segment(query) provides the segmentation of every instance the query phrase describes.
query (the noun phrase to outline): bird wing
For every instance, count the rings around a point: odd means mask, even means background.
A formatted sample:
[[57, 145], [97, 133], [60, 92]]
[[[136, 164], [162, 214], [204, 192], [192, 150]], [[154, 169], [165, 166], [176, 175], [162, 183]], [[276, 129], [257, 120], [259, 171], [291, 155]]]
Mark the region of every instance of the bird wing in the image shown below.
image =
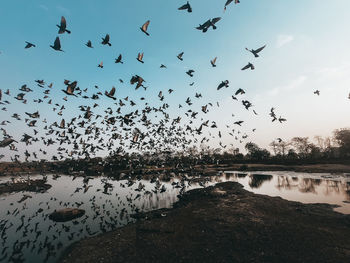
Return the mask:
[[214, 24], [221, 20], [221, 17], [216, 17], [218, 18], [214, 18], [211, 20], [212, 24]]
[[262, 51], [266, 46], [265, 44], [264, 46], [259, 48], [255, 50], [255, 53], [258, 53]]
[[249, 68], [250, 68], [250, 64], [248, 64], [241, 69], [241, 70], [245, 70]]
[[142, 29], [145, 31], [147, 31], [148, 27], [150, 23], [150, 20], [147, 21], [143, 24]]
[[178, 8], [178, 10], [185, 10], [189, 8], [189, 4], [187, 3]]
[[217, 59], [217, 57], [215, 57], [211, 62], [213, 63], [211, 64], [215, 64]]
[[234, 1], [232, 0], [227, 0], [225, 4], [225, 8], [227, 6], [232, 2]]
[[115, 87], [112, 87], [112, 88], [109, 94], [110, 96], [114, 96], [116, 90]]
[[59, 37], [56, 37], [54, 44], [55, 49], [61, 49], [61, 46]]
[[105, 42], [107, 42], [108, 43], [110, 38], [109, 34], [106, 34], [105, 38]]
[[61, 26], [62, 28], [66, 28], [66, 20], [64, 16], [62, 16], [61, 19]]

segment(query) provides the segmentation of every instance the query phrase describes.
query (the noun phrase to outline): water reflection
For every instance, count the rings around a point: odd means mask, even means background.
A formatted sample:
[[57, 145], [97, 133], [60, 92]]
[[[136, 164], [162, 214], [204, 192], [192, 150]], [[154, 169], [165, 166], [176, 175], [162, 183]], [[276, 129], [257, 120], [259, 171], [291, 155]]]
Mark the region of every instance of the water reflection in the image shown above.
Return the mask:
[[[190, 189], [212, 185], [219, 182], [232, 181], [238, 181], [248, 190], [256, 193], [282, 197], [288, 200], [299, 201], [306, 203], [325, 203], [336, 204], [340, 206], [337, 211], [350, 214], [350, 195], [350, 178], [344, 175], [312, 174], [285, 172], [262, 172], [248, 173], [226, 172], [206, 179], [197, 178], [189, 183], [184, 178], [188, 176], [183, 174], [171, 179], [169, 182], [138, 180], [125, 180], [117, 181], [104, 177], [88, 177], [48, 176], [48, 183], [53, 186], [45, 193], [37, 193], [23, 192], [0, 196], [0, 262], [55, 262], [65, 248], [72, 243], [82, 239], [115, 229], [133, 221], [130, 215], [137, 212], [169, 207], [178, 200], [179, 193]], [[55, 223], [48, 218], [49, 214], [56, 209], [60, 209], [65, 207], [79, 208], [87, 211], [83, 217], [65, 223]], [[2, 177], [0, 183], [11, 180], [10, 178]]]
[[266, 181], [270, 181], [273, 177], [272, 175], [266, 174], [252, 174], [250, 175], [250, 179], [249, 186], [252, 188], [260, 188], [261, 185]]

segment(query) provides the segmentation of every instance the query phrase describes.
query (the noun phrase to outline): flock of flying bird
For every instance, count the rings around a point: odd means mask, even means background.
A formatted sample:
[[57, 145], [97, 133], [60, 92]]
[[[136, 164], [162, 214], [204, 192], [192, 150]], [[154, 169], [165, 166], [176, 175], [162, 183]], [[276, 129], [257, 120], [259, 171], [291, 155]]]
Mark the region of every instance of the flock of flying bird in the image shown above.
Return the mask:
[[[108, 154], [122, 154], [129, 150], [143, 152], [186, 150], [196, 144], [206, 144], [213, 138], [222, 138], [223, 131], [219, 130], [217, 123], [213, 120], [206, 119], [205, 115], [214, 107], [220, 107], [219, 102], [205, 102], [198, 111], [191, 108], [193, 98], [189, 97], [177, 107], [187, 109], [184, 115], [171, 118], [168, 112], [169, 104], [165, 102], [166, 92], [160, 90], [158, 97], [162, 105], [158, 107], [151, 106], [144, 96], [138, 99], [145, 104], [140, 108], [138, 102], [130, 97], [116, 98], [116, 87], [104, 92], [96, 85], [93, 93], [88, 95], [88, 88], [80, 88], [76, 80], [64, 80], [63, 102], [59, 102], [57, 97], [51, 97], [50, 92], [54, 87], [53, 83], [48, 84], [43, 80], [35, 80], [38, 87], [43, 89], [43, 97], [32, 99], [35, 104], [46, 103], [53, 106], [52, 110], [60, 116], [61, 120], [50, 122], [45, 118], [40, 118], [41, 114], [32, 104], [27, 94], [39, 92], [30, 88], [25, 84], [20, 87], [20, 93], [11, 97], [14, 92], [8, 89], [3, 93], [0, 88], [0, 101], [2, 111], [7, 112], [7, 105], [11, 103], [11, 98], [16, 100], [21, 103], [30, 105], [30, 109], [22, 114], [15, 112], [10, 117], [17, 121], [23, 121], [30, 129], [30, 133], [23, 133], [21, 138], [15, 138], [8, 133], [5, 126], [11, 124], [10, 119], [0, 120], [0, 124], [4, 139], [0, 143], [0, 147], [10, 149], [5, 153], [15, 153], [9, 157], [13, 161], [17, 161], [20, 157], [19, 150], [16, 145], [19, 141], [25, 144], [24, 158], [28, 161], [29, 158], [38, 159], [38, 149], [44, 159], [50, 155], [52, 160], [61, 160], [67, 158], [82, 158], [94, 156], [101, 151]], [[68, 120], [63, 117], [66, 109], [69, 105], [64, 102], [76, 98], [88, 100], [90, 103], [78, 106], [81, 113]], [[248, 134], [242, 132], [238, 129], [245, 121], [237, 120], [230, 124], [226, 125], [228, 135], [232, 136], [237, 142], [241, 143], [248, 138]], [[205, 33], [211, 28], [215, 30], [221, 17], [208, 20], [195, 28]], [[240, 101], [247, 111], [254, 107], [250, 101], [238, 98], [246, 92], [240, 88], [232, 96], [233, 100]], [[130, 84], [135, 86], [136, 90], [140, 88], [147, 89], [145, 85], [146, 81], [139, 75], [133, 75], [130, 79]], [[62, 15], [57, 34], [73, 33], [68, 29], [66, 19]], [[112, 99], [113, 103], [102, 111], [98, 111], [106, 102], [100, 104], [96, 103], [103, 96]], [[63, 51], [58, 35], [50, 47], [56, 51]], [[266, 46], [266, 45], [256, 49], [246, 49], [257, 59]], [[149, 30], [150, 19], [139, 28], [146, 36], [150, 36]], [[276, 116], [274, 107], [270, 113], [272, 121], [285, 122], [285, 118]], [[110, 35], [106, 34], [101, 40], [102, 45], [111, 46]], [[217, 90], [229, 87], [229, 80], [224, 80], [217, 85]], [[179, 8], [179, 10], [187, 10], [190, 14], [193, 10], [189, 2]], [[255, 70], [254, 65], [250, 62], [240, 70]], [[27, 147], [32, 144], [37, 143], [36, 151], [29, 152]], [[35, 44], [26, 41], [25, 49], [36, 48]], [[56, 154], [48, 151], [47, 147], [54, 144], [56, 148]], [[123, 57], [121, 53], [114, 61], [123, 65]], [[139, 53], [136, 59], [143, 64], [144, 53]], [[176, 55], [179, 61], [184, 61], [184, 51]], [[212, 67], [217, 67], [217, 57], [209, 61]], [[195, 72], [192, 68], [185, 73], [192, 78]], [[202, 99], [202, 94], [196, 92], [194, 99]], [[90, 39], [85, 45], [89, 48], [94, 48]], [[228, 145], [220, 141], [219, 144], [224, 150]], [[225, 9], [233, 1], [228, 0], [225, 5]], [[131, 106], [131, 111], [126, 112], [127, 104]], [[166, 69], [167, 65], [161, 64], [159, 68]], [[103, 69], [103, 61], [97, 66]], [[169, 96], [174, 90], [168, 89]], [[253, 114], [258, 115], [256, 111], [252, 109]], [[119, 79], [120, 83], [124, 83], [123, 79]], [[235, 0], [235, 5], [240, 2]], [[206, 132], [205, 136], [199, 137]], [[2, 154], [0, 159], [6, 155]], [[194, 85], [193, 81], [190, 86]], [[234, 147], [233, 143], [229, 144]]]

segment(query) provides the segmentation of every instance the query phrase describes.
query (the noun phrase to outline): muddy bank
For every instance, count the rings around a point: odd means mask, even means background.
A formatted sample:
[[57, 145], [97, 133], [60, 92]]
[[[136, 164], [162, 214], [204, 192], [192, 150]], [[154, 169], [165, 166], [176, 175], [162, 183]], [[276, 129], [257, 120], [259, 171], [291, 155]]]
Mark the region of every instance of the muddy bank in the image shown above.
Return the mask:
[[47, 185], [45, 180], [28, 180], [30, 181], [22, 182], [17, 182], [13, 183], [11, 182], [0, 184], [0, 196], [1, 194], [10, 193], [23, 191], [36, 192], [44, 192], [52, 187], [48, 183]]
[[189, 191], [175, 205], [173, 209], [164, 209], [140, 215], [137, 222], [111, 232], [80, 241], [67, 250], [60, 262], [348, 262], [350, 255], [350, 217], [333, 211], [331, 206], [322, 204], [305, 205], [300, 203], [287, 201], [280, 198], [253, 194], [243, 189], [240, 184], [232, 182], [219, 183], [214, 187]]

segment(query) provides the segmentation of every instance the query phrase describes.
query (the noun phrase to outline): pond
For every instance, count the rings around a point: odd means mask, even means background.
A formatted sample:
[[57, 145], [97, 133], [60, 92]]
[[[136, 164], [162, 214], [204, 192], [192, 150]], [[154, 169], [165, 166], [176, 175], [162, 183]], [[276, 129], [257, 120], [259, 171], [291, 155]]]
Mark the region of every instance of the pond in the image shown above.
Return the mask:
[[[208, 177], [203, 180], [197, 180], [189, 182], [185, 180], [181, 181], [186, 175], [172, 178], [169, 182], [138, 180], [121, 180], [117, 181], [106, 177], [94, 177], [88, 178], [80, 177], [47, 175], [47, 183], [53, 186], [44, 193], [20, 192], [0, 196], [0, 262], [56, 262], [64, 250], [71, 244], [79, 240], [112, 230], [134, 221], [131, 215], [139, 211], [148, 211], [161, 208], [167, 208], [177, 201], [179, 192], [211, 185], [219, 182], [236, 181], [242, 184], [244, 188], [255, 193], [281, 197], [288, 200], [299, 201], [305, 203], [324, 203], [335, 204], [339, 206], [335, 210], [342, 213], [350, 214], [350, 177], [342, 174], [335, 175], [327, 174], [314, 174], [287, 172], [253, 172], [249, 173], [233, 172], [225, 172], [216, 176]], [[62, 223], [57, 223], [48, 218], [53, 211], [66, 207], [85, 209], [85, 215], [77, 219]], [[9, 181], [10, 177], [0, 177], [0, 184]], [[42, 175], [31, 176], [31, 179], [41, 179]]]

